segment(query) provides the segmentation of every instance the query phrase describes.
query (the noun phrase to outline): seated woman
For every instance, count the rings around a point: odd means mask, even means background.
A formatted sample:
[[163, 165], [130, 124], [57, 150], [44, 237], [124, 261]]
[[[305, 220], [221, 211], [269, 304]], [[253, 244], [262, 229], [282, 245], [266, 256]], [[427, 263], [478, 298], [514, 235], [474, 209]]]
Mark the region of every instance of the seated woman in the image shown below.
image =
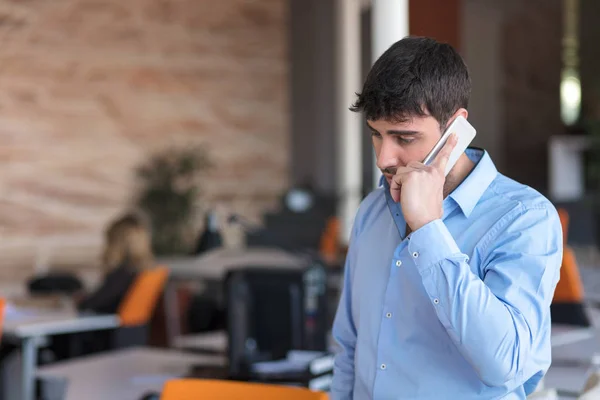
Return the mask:
[[97, 289], [92, 293], [76, 300], [77, 308], [83, 312], [105, 313], [109, 314], [116, 313], [120, 304], [134, 281], [139, 271], [153, 266], [153, 257], [151, 246], [150, 236], [141, 218], [134, 214], [126, 214], [112, 223], [106, 231], [105, 244], [103, 255], [103, 266], [105, 270], [104, 279]]
[[[102, 263], [104, 270], [104, 276], [102, 281], [95, 291], [87, 295], [77, 294], [74, 298], [78, 310], [83, 314], [91, 313], [100, 314], [114, 314], [118, 312], [119, 306], [137, 277], [139, 271], [153, 267], [154, 259], [151, 249], [150, 235], [142, 219], [134, 214], [126, 214], [111, 223], [105, 233], [105, 245], [102, 256]], [[51, 352], [54, 361], [96, 352], [106, 350], [111, 347], [111, 331], [98, 331], [56, 336], [52, 338]]]

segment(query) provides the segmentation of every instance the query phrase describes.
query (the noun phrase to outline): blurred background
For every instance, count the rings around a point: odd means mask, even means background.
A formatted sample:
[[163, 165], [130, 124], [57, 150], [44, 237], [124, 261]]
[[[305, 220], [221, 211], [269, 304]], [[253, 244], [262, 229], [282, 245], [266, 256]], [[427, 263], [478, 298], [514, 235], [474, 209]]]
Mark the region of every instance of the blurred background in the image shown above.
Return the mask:
[[141, 212], [150, 227], [153, 253], [162, 264], [193, 263], [204, 253], [217, 248], [240, 252], [247, 247], [289, 247], [318, 253], [339, 276], [352, 219], [360, 200], [376, 187], [378, 175], [363, 119], [347, 111], [375, 59], [392, 43], [408, 34], [428, 36], [453, 45], [463, 56], [471, 72], [473, 89], [468, 117], [479, 133], [473, 145], [487, 149], [500, 172], [536, 189], [570, 214], [569, 242], [580, 263], [590, 268], [597, 264], [600, 235], [600, 91], [599, 2], [595, 0], [216, 0], [26, 0], [1, 0], [0, 9], [0, 294], [23, 295], [31, 279], [57, 270], [77, 276], [87, 288], [98, 284], [103, 278], [102, 257], [106, 228], [112, 220], [129, 211]]
[[[595, 165], [580, 140], [598, 135], [594, 122], [600, 118], [600, 82], [597, 74], [600, 58], [597, 42], [599, 6], [594, 0], [560, 1], [425, 0], [405, 2], [407, 15], [383, 17], [381, 25], [374, 23], [373, 7], [369, 1], [352, 1], [350, 16], [340, 15], [338, 3], [324, 0], [184, 1], [137, 0], [125, 3], [110, 0], [0, 1], [0, 140], [0, 220], [1, 282], [3, 292], [38, 270], [58, 265], [74, 265], [83, 273], [92, 275], [105, 224], [115, 215], [139, 204], [139, 197], [153, 184], [135, 172], [142, 167], [162, 169], [152, 157], [170, 157], [174, 164], [186, 156], [180, 151], [192, 149], [201, 167], [189, 172], [198, 193], [186, 215], [189, 225], [183, 239], [191, 251], [207, 210], [241, 214], [260, 224], [267, 212], [276, 212], [282, 195], [293, 186], [308, 186], [340, 205], [344, 193], [359, 199], [374, 188], [372, 151], [367, 133], [346, 137], [364, 125], [346, 110], [358, 90], [375, 56], [375, 46], [396, 40], [393, 26], [388, 38], [380, 38], [395, 19], [405, 33], [430, 36], [451, 43], [463, 54], [474, 81], [469, 117], [479, 132], [475, 144], [488, 150], [501, 172], [535, 188], [558, 202], [575, 203], [582, 214], [582, 230], [573, 229], [573, 241], [584, 247], [596, 248], [594, 196], [598, 178], [590, 179]], [[574, 67], [581, 95], [574, 94], [580, 113], [566, 121], [561, 116], [561, 77], [567, 67]], [[576, 168], [575, 163], [553, 166], [552, 149], [562, 145], [581, 159], [576, 182], [565, 168]], [[359, 176], [348, 179], [339, 171], [345, 151]], [[345, 28], [352, 47], [343, 50]], [[233, 232], [227, 237], [232, 244], [242, 240]], [[576, 9], [576, 15], [568, 19], [568, 7]], [[360, 64], [347, 66], [347, 59]]]

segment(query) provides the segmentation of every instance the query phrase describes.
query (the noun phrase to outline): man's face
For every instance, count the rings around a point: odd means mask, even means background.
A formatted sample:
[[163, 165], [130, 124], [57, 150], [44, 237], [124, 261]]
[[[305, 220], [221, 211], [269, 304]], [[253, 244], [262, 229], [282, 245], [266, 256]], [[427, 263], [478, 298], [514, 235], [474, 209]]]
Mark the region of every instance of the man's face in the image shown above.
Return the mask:
[[395, 123], [382, 120], [368, 120], [367, 124], [371, 131], [373, 144], [377, 160], [377, 166], [382, 172], [389, 184], [398, 167], [403, 167], [413, 161], [422, 162], [440, 138], [443, 130], [436, 119], [431, 116], [417, 117], [410, 118], [405, 122]]

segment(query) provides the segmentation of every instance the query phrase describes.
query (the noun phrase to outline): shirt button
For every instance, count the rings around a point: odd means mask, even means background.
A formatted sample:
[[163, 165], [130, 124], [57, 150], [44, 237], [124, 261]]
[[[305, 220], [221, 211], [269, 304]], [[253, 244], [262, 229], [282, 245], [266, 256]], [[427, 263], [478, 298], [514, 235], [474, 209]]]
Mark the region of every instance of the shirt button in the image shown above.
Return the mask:
[[381, 364], [380, 368], [381, 370], [385, 370], [386, 369], [386, 365], [385, 364]]
[[387, 312], [389, 313], [386, 314], [386, 318], [391, 318], [392, 317], [392, 313]]
[[439, 304], [439, 299], [436, 298], [433, 300], [434, 304]]
[[403, 263], [399, 260], [397, 260], [395, 264], [397, 267], [400, 267], [402, 264]]
[[417, 252], [413, 252], [412, 254], [413, 258], [417, 258], [419, 255], [419, 253]]

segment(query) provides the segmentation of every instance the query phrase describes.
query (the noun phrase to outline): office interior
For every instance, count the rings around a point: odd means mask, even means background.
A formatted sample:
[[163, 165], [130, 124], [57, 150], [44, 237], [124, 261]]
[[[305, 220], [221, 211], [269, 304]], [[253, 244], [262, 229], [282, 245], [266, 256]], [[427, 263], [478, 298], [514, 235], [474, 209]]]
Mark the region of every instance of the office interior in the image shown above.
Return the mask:
[[[272, 398], [325, 399], [331, 382], [335, 345], [330, 332], [341, 286], [350, 228], [359, 202], [380, 183], [365, 120], [347, 110], [374, 60], [391, 44], [408, 35], [428, 36], [455, 46], [469, 65], [473, 87], [468, 119], [479, 132], [473, 144], [489, 152], [500, 172], [545, 194], [561, 212], [567, 250], [560, 279], [564, 284], [555, 297], [557, 313], [567, 301], [567, 321], [555, 320], [552, 339], [553, 363], [533, 399], [600, 399], [600, 252], [598, 141], [600, 122], [599, 33], [600, 3], [595, 0], [186, 0], [69, 0], [14, 2], [0, 1], [0, 253], [0, 292], [2, 311], [2, 342], [0, 346], [0, 400], [212, 398], [227, 393], [232, 398]], [[109, 285], [110, 308], [93, 311], [91, 294], [100, 289], [108, 274], [128, 281], [119, 294]], [[135, 262], [144, 265], [134, 272], [119, 268]]]

